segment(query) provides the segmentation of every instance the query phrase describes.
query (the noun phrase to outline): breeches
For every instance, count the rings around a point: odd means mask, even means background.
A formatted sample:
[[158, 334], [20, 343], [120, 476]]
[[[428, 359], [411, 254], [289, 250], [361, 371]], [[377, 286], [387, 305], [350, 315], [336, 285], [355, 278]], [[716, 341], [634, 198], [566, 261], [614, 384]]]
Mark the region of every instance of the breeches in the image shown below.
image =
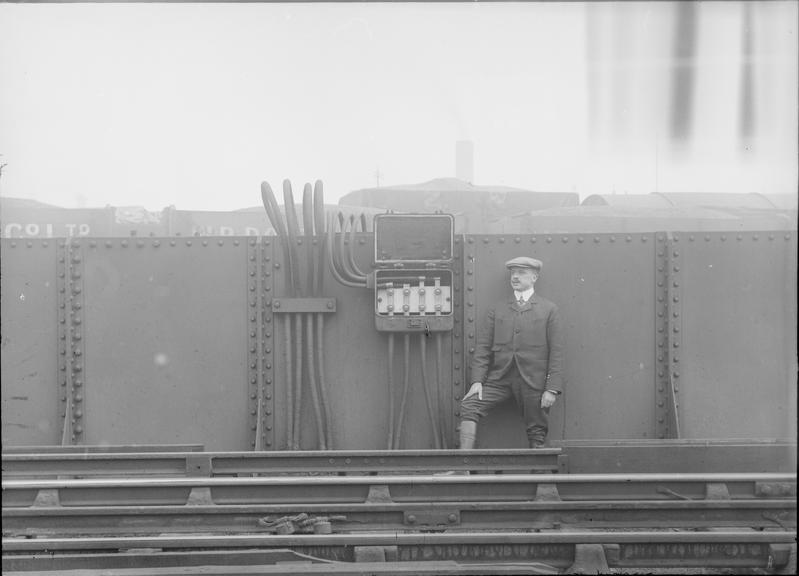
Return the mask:
[[525, 382], [514, 363], [508, 372], [499, 379], [489, 379], [483, 384], [481, 401], [475, 394], [461, 401], [461, 419], [477, 422], [492, 408], [512, 396], [521, 408], [526, 428], [528, 440], [531, 446], [544, 444], [548, 430], [548, 416], [549, 410], [541, 407], [541, 398], [543, 391], [533, 389]]

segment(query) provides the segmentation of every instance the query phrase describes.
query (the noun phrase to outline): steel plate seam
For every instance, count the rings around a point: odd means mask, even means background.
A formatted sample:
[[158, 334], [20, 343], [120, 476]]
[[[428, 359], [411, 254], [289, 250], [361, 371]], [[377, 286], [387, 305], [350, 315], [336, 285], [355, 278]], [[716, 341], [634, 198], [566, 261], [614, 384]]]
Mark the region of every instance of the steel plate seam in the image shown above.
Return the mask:
[[82, 240], [71, 238], [66, 243], [67, 276], [68, 284], [67, 297], [69, 302], [70, 324], [69, 330], [70, 334], [68, 351], [72, 386], [68, 393], [70, 395], [72, 411], [70, 417], [70, 423], [72, 428], [71, 443], [78, 444], [86, 439], [86, 420], [84, 406], [84, 402], [86, 395], [86, 384], [85, 359], [83, 341], [83, 335], [85, 331], [85, 321], [83, 292], [84, 282], [84, 268], [83, 263], [84, 257]]
[[56, 268], [57, 278], [57, 334], [58, 340], [57, 351], [58, 355], [56, 381], [59, 385], [56, 389], [60, 403], [59, 414], [62, 420], [61, 425], [62, 433], [61, 444], [66, 445], [72, 442], [71, 416], [72, 408], [69, 399], [72, 393], [72, 373], [68, 366], [67, 353], [68, 349], [67, 338], [69, 331], [67, 324], [68, 285], [67, 276], [68, 271], [66, 242], [62, 239], [58, 244]]
[[263, 441], [267, 449], [272, 449], [274, 441], [274, 419], [273, 381], [274, 377], [273, 368], [273, 342], [272, 338], [273, 322], [272, 306], [267, 304], [273, 288], [272, 281], [272, 275], [270, 263], [273, 255], [272, 241], [262, 236], [260, 245], [261, 263], [260, 286], [259, 292], [260, 302], [261, 328], [259, 349], [261, 353], [261, 361], [262, 365], [260, 377], [262, 381], [261, 385], [263, 392], [262, 401], [264, 406]]
[[[459, 318], [455, 318], [455, 330], [453, 335], [457, 341], [454, 347], [463, 349], [463, 365], [460, 372], [454, 375], [454, 415], [457, 423], [460, 419], [460, 401], [471, 385], [471, 360], [475, 350], [476, 342], [475, 333], [472, 326], [467, 326], [465, 321], [469, 318], [473, 319], [476, 313], [475, 290], [475, 279], [474, 275], [475, 259], [475, 236], [464, 236], [465, 242], [463, 249], [464, 256], [462, 260], [463, 279], [465, 308]], [[455, 363], [453, 367], [457, 371], [459, 364]], [[458, 279], [456, 274], [456, 285]]]
[[666, 283], [669, 278], [666, 269], [668, 262], [666, 255], [666, 232], [657, 232], [655, 254], [656, 264], [656, 278], [655, 301], [656, 318], [655, 323], [657, 332], [655, 336], [656, 346], [656, 374], [655, 379], [656, 391], [655, 396], [656, 402], [655, 413], [656, 417], [655, 426], [656, 436], [661, 439], [666, 439], [669, 430], [667, 419], [669, 412], [666, 372], [668, 368], [668, 351], [666, 346], [668, 323], [668, 306], [666, 301], [667, 295]]
[[[449, 374], [449, 380], [442, 378], [441, 385], [446, 387], [445, 396], [451, 409], [447, 410], [444, 422], [449, 438], [445, 437], [445, 446], [459, 446], [458, 434], [460, 402], [462, 386], [467, 382], [469, 367], [469, 359], [468, 344], [464, 338], [464, 318], [469, 310], [474, 304], [470, 299], [470, 294], [468, 278], [465, 282], [459, 282], [455, 280], [463, 277], [463, 271], [465, 267], [465, 236], [455, 236], [453, 247], [453, 329], [450, 335], [448, 348], [445, 341], [444, 350], [452, 350]], [[441, 358], [442, 365], [441, 369], [445, 374], [446, 355]], [[447, 381], [451, 382], [451, 386], [444, 385]]]
[[[682, 282], [683, 254], [685, 247], [680, 244], [681, 234], [673, 233], [667, 241], [667, 308], [668, 312], [666, 329], [667, 333], [666, 338], [668, 353], [667, 379], [668, 383], [671, 437], [679, 438], [682, 436], [680, 427], [679, 364], [681, 356], [682, 312]], [[689, 239], [693, 240], [693, 235], [690, 235]]]
[[261, 449], [261, 418], [262, 414], [261, 397], [259, 386], [260, 363], [258, 330], [259, 332], [259, 314], [260, 292], [258, 288], [258, 264], [257, 247], [254, 239], [248, 239], [246, 247], [246, 265], [245, 269], [247, 276], [245, 283], [247, 292], [246, 296], [248, 321], [246, 325], [248, 333], [248, 364], [247, 383], [249, 403], [248, 411], [250, 447], [256, 451]]

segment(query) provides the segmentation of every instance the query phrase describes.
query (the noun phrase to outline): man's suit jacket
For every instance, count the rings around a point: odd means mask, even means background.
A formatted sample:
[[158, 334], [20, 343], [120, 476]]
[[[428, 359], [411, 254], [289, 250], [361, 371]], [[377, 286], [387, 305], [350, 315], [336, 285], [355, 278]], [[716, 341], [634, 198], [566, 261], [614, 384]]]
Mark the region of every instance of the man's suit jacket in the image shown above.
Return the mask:
[[533, 389], [563, 391], [562, 365], [564, 345], [563, 331], [557, 305], [535, 294], [522, 307], [513, 298], [497, 303], [488, 311], [486, 320], [479, 333], [472, 363], [472, 382], [485, 382], [487, 378], [497, 379], [506, 373], [515, 359], [522, 377]]

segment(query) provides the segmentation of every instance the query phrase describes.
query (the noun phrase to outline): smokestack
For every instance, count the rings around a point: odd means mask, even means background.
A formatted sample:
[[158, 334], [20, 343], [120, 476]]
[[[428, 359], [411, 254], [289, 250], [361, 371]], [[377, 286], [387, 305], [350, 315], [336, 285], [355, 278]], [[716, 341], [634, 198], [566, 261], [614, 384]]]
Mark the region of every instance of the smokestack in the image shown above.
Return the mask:
[[474, 146], [472, 141], [466, 140], [456, 141], [456, 162], [455, 177], [469, 183], [473, 183], [474, 157]]

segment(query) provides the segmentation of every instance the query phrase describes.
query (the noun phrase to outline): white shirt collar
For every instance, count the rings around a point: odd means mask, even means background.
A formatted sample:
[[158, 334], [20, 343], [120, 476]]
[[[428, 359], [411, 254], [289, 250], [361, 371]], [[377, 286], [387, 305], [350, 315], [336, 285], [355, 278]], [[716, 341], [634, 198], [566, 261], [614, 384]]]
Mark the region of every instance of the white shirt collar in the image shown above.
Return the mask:
[[523, 298], [525, 302], [529, 301], [532, 296], [533, 296], [534, 292], [534, 287], [531, 288], [522, 292], [516, 291], [514, 289], [514, 294], [517, 301], [521, 298]]

